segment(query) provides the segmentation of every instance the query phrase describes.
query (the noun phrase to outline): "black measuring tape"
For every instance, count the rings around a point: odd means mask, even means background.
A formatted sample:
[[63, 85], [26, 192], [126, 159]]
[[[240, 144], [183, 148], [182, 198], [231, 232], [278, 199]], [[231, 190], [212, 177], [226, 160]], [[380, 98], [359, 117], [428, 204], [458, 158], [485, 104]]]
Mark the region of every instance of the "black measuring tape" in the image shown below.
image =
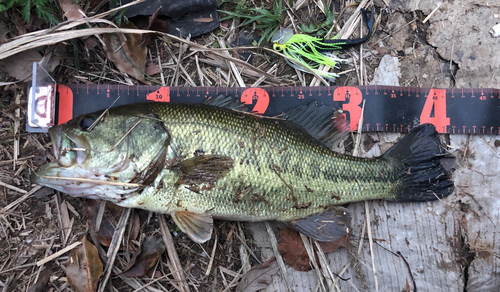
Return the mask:
[[140, 102], [200, 103], [207, 97], [221, 94], [230, 95], [253, 107], [253, 111], [266, 116], [275, 116], [287, 109], [311, 101], [319, 100], [335, 108], [342, 108], [353, 130], [357, 130], [364, 103], [362, 132], [408, 132], [411, 128], [424, 123], [432, 123], [440, 133], [461, 133], [498, 135], [500, 131], [500, 89], [431, 89], [408, 87], [376, 86], [287, 87], [232, 88], [220, 87], [175, 87], [80, 84], [71, 84], [67, 85], [57, 85], [56, 112], [55, 124], [61, 124], [79, 115], [107, 108], [116, 101], [115, 106]]

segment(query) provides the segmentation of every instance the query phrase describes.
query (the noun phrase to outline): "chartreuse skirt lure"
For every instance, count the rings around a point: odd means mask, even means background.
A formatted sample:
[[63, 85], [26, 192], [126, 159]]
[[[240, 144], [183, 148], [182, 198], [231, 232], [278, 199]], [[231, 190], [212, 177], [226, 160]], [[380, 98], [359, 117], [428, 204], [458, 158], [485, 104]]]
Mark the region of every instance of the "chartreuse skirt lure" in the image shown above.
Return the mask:
[[306, 72], [312, 71], [321, 76], [333, 81], [338, 74], [331, 72], [324, 72], [317, 69], [320, 65], [325, 65], [333, 68], [337, 67], [338, 62], [344, 61], [336, 55], [336, 51], [342, 50], [365, 42], [371, 35], [373, 31], [374, 17], [374, 6], [371, 10], [371, 15], [369, 19], [365, 10], [361, 8], [361, 12], [369, 30], [367, 35], [358, 39], [322, 39], [303, 34], [294, 34], [291, 28], [282, 29], [275, 34], [272, 39], [274, 49], [284, 54], [288, 57], [294, 60], [294, 63], [287, 59], [287, 63], [297, 69]]

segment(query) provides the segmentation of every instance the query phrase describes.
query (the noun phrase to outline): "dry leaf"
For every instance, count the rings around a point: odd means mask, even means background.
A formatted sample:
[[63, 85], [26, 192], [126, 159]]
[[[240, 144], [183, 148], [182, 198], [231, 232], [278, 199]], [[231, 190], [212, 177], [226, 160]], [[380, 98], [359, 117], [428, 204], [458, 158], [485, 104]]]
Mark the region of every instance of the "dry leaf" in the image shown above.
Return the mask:
[[67, 19], [71, 21], [74, 20], [82, 19], [83, 17], [82, 13], [80, 13], [81, 8], [76, 2], [76, 0], [58, 0], [60, 6], [64, 13], [64, 15]]
[[38, 62], [43, 58], [36, 49], [31, 49], [20, 53], [14, 56], [10, 57], [6, 59], [0, 60], [0, 70], [6, 72], [8, 75], [16, 78], [16, 80], [23, 80], [31, 76], [33, 69], [33, 62]]
[[292, 267], [296, 270], [301, 271], [308, 271], [312, 269], [312, 265], [311, 264], [303, 242], [298, 232], [292, 229], [287, 228], [285, 229], [280, 229], [279, 232], [278, 249], [280, 253], [283, 258], [284, 262]]
[[84, 43], [87, 48], [92, 50], [99, 44], [99, 40], [96, 37], [92, 36], [86, 39], [85, 39]]
[[[100, 243], [104, 246], [109, 247], [114, 233], [116, 224], [120, 218], [123, 208], [108, 201], [106, 203], [105, 211], [98, 231], [96, 233], [96, 223], [99, 207], [99, 201], [93, 200], [87, 200], [87, 221], [91, 229], [96, 235]], [[132, 241], [137, 239], [140, 227], [140, 220], [136, 211], [132, 210], [130, 221], [125, 232], [125, 235], [128, 239], [129, 243]], [[134, 245], [128, 243], [128, 247], [133, 250]], [[121, 244], [120, 249], [125, 248]]]
[[348, 248], [347, 247], [349, 244], [350, 240], [350, 236], [351, 235], [347, 234], [333, 241], [325, 242], [318, 242], [320, 246], [324, 253], [329, 253], [337, 250], [342, 247]]
[[42, 292], [46, 291], [46, 286], [50, 278], [51, 273], [51, 269], [53, 262], [50, 262], [45, 265], [44, 269], [40, 272], [37, 282], [31, 286], [28, 290], [28, 292]]
[[68, 282], [75, 292], [91, 292], [96, 291], [99, 279], [103, 273], [103, 266], [96, 247], [86, 239], [86, 235], [82, 239], [83, 244], [70, 251], [66, 266], [66, 275]]
[[278, 273], [279, 267], [274, 257], [273, 257], [268, 260], [260, 265], [253, 267], [243, 276], [238, 285], [236, 289], [237, 292], [254, 292], [259, 291], [268, 287], [272, 282], [272, 277]]
[[[146, 58], [147, 52], [146, 43], [143, 41], [142, 34], [125, 34], [126, 40], [124, 39], [123, 34], [104, 34], [103, 39], [106, 46], [104, 48], [108, 58], [113, 62], [120, 71], [129, 75], [145, 83], [147, 83], [144, 78]], [[137, 29], [137, 27], [130, 21], [127, 23], [123, 23], [121, 27], [124, 28]]]
[[162, 237], [157, 237], [152, 236], [145, 238], [140, 251], [136, 253], [132, 259], [133, 265], [122, 274], [127, 277], [141, 277], [145, 275], [154, 266], [157, 261], [161, 256], [166, 249]]
[[155, 63], [151, 62], [147, 64], [145, 72], [146, 74], [151, 76], [152, 75], [158, 74], [162, 72], [162, 71]]
[[[313, 268], [303, 242], [298, 232], [289, 228], [284, 229], [280, 229], [279, 232], [278, 249], [285, 262], [296, 270], [301, 271], [308, 271]], [[349, 235], [344, 235], [336, 240], [329, 242], [318, 242], [324, 253], [332, 252], [342, 247], [346, 247], [349, 243]], [[317, 256], [315, 257], [319, 266], [319, 261]], [[316, 254], [316, 246], [314, 250]]]

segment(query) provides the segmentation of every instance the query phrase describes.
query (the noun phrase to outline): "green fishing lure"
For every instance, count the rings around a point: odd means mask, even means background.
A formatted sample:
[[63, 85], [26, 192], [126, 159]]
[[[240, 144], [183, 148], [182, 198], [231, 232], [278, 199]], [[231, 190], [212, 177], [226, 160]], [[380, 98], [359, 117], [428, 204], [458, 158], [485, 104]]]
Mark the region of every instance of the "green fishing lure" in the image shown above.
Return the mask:
[[312, 71], [321, 76], [333, 81], [338, 74], [331, 72], [324, 72], [317, 69], [320, 65], [325, 65], [333, 68], [338, 67], [338, 63], [345, 60], [338, 57], [336, 51], [346, 49], [362, 43], [369, 39], [373, 31], [374, 17], [374, 7], [372, 7], [369, 19], [365, 9], [360, 9], [369, 31], [367, 35], [358, 39], [336, 39], [336, 36], [332, 39], [322, 39], [303, 34], [294, 34], [291, 28], [282, 29], [275, 34], [272, 39], [274, 49], [284, 54], [295, 61], [294, 63], [287, 59], [285, 60], [289, 65], [299, 70], [306, 72]]

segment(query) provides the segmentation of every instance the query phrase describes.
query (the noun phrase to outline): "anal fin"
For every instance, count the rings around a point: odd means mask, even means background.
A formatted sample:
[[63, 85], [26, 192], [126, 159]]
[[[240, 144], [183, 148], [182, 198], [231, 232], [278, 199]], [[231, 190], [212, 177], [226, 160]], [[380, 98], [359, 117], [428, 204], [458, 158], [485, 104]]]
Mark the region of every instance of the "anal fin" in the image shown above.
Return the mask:
[[323, 212], [312, 215], [308, 217], [288, 222], [287, 226], [296, 230], [310, 237], [319, 241], [333, 241], [347, 234], [349, 234], [351, 225], [351, 215], [346, 208], [338, 206], [334, 206]]
[[171, 214], [172, 218], [179, 228], [185, 233], [194, 241], [198, 243], [203, 243], [209, 240], [211, 237], [213, 229], [213, 219], [211, 215], [207, 213], [197, 213], [186, 211], [179, 211]]

